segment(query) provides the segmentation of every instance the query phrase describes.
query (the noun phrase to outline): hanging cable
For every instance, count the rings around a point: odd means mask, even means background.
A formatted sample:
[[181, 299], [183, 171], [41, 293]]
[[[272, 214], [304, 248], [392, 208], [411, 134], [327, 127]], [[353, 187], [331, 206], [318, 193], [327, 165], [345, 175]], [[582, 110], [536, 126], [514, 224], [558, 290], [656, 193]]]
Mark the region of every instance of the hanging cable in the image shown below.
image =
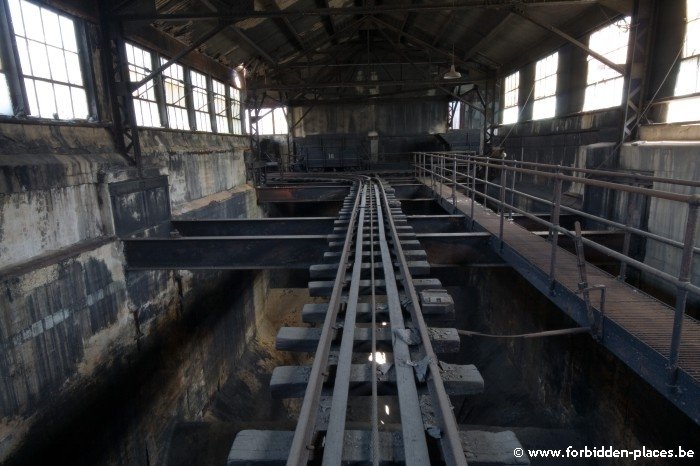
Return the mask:
[[501, 335], [489, 334], [465, 330], [457, 330], [458, 334], [464, 336], [474, 336], [492, 338], [536, 338], [554, 336], [558, 336], [575, 334], [588, 333], [590, 332], [590, 327], [577, 327], [573, 328], [554, 330], [533, 333], [510, 335]]

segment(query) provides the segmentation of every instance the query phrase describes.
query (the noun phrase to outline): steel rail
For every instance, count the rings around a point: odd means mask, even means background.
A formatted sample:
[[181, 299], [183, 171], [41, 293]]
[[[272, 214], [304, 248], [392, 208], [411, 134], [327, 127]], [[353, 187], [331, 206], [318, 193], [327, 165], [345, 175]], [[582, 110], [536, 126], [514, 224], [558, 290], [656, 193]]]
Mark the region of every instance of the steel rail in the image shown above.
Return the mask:
[[323, 465], [340, 465], [342, 461], [346, 418], [350, 384], [353, 353], [354, 337], [362, 268], [363, 252], [363, 237], [365, 229], [365, 222], [367, 189], [372, 183], [365, 183], [361, 190], [361, 201], [359, 209], [359, 217], [356, 232], [354, 261], [344, 320], [342, 336], [339, 352], [330, 413], [329, 424], [327, 428], [323, 458]]
[[[405, 462], [407, 466], [422, 466], [430, 464], [430, 459], [420, 407], [414, 372], [409, 349], [407, 343], [398, 337], [399, 332], [405, 331], [406, 327], [404, 321], [393, 263], [385, 231], [386, 226], [381, 206], [385, 206], [387, 213], [387, 225], [393, 225], [391, 210], [386, 199], [386, 194], [380, 184], [375, 193], [379, 240], [387, 299], [387, 304], [392, 335], [392, 344], [402, 431]], [[385, 199], [383, 204], [380, 198], [380, 191]], [[422, 344], [430, 344], [429, 340], [425, 338]], [[398, 242], [398, 236], [394, 240]]]
[[359, 178], [356, 187], [357, 191], [345, 239], [345, 244], [342, 251], [340, 261], [322, 330], [313, 363], [292, 442], [287, 463], [288, 466], [305, 466], [309, 458], [312, 437], [317, 419], [319, 403], [328, 363], [328, 359], [338, 312], [340, 306], [343, 287], [346, 277], [346, 271], [354, 230], [357, 219], [357, 208], [360, 203], [362, 189], [364, 182]]
[[[429, 390], [433, 400], [437, 402], [436, 413], [440, 424], [443, 456], [447, 465], [455, 465], [466, 466], [467, 462], [463, 450], [457, 424], [449, 397], [446, 392], [441, 376], [437, 357], [434, 353], [426, 325], [422, 313], [419, 300], [401, 244], [399, 235], [394, 222], [385, 189], [379, 182], [379, 189], [382, 193], [383, 203], [389, 214], [387, 218], [387, 227], [391, 234], [397, 258], [403, 286], [411, 301], [410, 311], [413, 324], [419, 331], [425, 356], [428, 360], [430, 375], [427, 380]], [[402, 406], [401, 413], [403, 426], [404, 411]], [[385, 275], [385, 281], [388, 287], [389, 280]], [[393, 277], [394, 272], [392, 265], [390, 273]], [[384, 230], [380, 228], [380, 237]], [[386, 247], [386, 238], [382, 246]], [[408, 453], [405, 459], [408, 465]], [[398, 370], [398, 362], [394, 359]], [[401, 341], [394, 338], [395, 342]], [[403, 444], [406, 445], [406, 437]]]
[[376, 214], [376, 204], [374, 201], [374, 195], [376, 188], [372, 182], [371, 192], [369, 197], [371, 214], [370, 219], [370, 257], [371, 283], [371, 327], [372, 331], [371, 352], [372, 358], [371, 363], [371, 414], [372, 436], [372, 462], [373, 466], [379, 466], [380, 455], [379, 444], [379, 438], [378, 399], [377, 360], [377, 340], [376, 336], [377, 328], [376, 321], [377, 311], [375, 277], [374, 217]]

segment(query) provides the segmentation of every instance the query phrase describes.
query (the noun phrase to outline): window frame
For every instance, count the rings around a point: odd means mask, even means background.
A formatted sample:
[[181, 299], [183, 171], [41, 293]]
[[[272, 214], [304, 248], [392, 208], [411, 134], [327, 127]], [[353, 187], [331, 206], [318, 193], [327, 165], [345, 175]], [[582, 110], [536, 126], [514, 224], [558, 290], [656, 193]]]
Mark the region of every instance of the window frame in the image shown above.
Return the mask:
[[[591, 55], [587, 55], [587, 77], [582, 108], [581, 112], [593, 112], [622, 106], [624, 98], [624, 92], [626, 76], [619, 73], [601, 62]], [[618, 20], [593, 32], [589, 36], [588, 45], [590, 49], [611, 60], [612, 61], [611, 55], [624, 48], [625, 61], [616, 64], [622, 66], [626, 66], [629, 59], [629, 48], [631, 36], [629, 26], [631, 23], [631, 17], [626, 16]], [[621, 27], [621, 23], [628, 25], [626, 45], [607, 51], [596, 50], [591, 43], [595, 35], [615, 27]], [[612, 105], [598, 104], [594, 102], [588, 102], [589, 91], [592, 95], [598, 87], [603, 88], [607, 86], [620, 86], [620, 98], [618, 103]], [[603, 77], [596, 81], [590, 83], [591, 71], [591, 63], [594, 63], [597, 70], [602, 74], [609, 73], [611, 77]]]
[[[94, 46], [86, 30], [86, 20], [54, 7], [32, 0], [17, 0], [20, 5], [25, 2], [58, 16], [60, 25], [66, 24], [59, 18], [66, 18], [72, 24], [75, 35], [75, 48], [62, 41], [60, 47], [64, 54], [70, 53], [77, 54], [77, 64], [80, 68], [80, 83], [67, 77], [64, 83], [62, 74], [56, 77], [51, 72], [46, 79], [30, 70], [22, 70], [17, 42], [20, 38], [14, 29], [9, 0], [0, 0], [0, 59], [9, 95], [9, 103], [12, 108], [10, 114], [0, 114], [1, 120], [26, 118], [28, 123], [34, 122], [55, 124], [104, 125], [98, 102], [95, 74], [97, 70], [90, 51]], [[217, 119], [212, 81], [214, 77], [176, 61], [165, 70], [153, 78], [154, 101], [150, 98], [140, 99], [134, 95], [130, 96], [135, 100], [141, 100], [158, 106], [158, 118], [151, 108], [150, 123], [157, 124], [156, 117], [161, 121], [159, 126], [138, 124], [138, 128], [170, 129], [180, 131], [200, 131], [223, 134], [244, 135], [244, 109], [241, 95], [243, 84], [240, 89], [225, 79], [216, 79], [223, 85], [225, 105], [225, 112], [220, 112]], [[61, 94], [54, 91], [57, 85], [81, 90], [85, 95], [85, 107], [80, 103], [78, 110], [87, 112], [85, 117], [55, 118], [40, 116], [40, 105], [35, 109], [31, 108], [25, 79], [46, 81], [50, 83], [52, 96], [55, 100]], [[207, 102], [206, 111], [211, 128], [198, 128], [193, 100], [195, 90], [190, 79], [191, 72], [204, 76], [206, 89], [202, 88]], [[137, 41], [123, 40], [119, 48], [126, 54], [126, 44], [151, 55], [151, 72], [169, 59]], [[166, 79], [174, 80], [178, 86], [183, 86], [183, 98], [168, 104], [165, 87]], [[55, 31], [64, 38], [68, 37], [65, 31], [46, 27], [41, 23], [43, 40], [37, 42], [49, 52], [54, 45], [51, 38], [45, 35]], [[182, 118], [182, 124], [172, 125], [168, 107], [176, 107]], [[170, 77], [171, 66], [182, 68], [182, 79]], [[129, 74], [129, 67], [137, 67], [124, 56], [127, 67], [126, 73]], [[231, 70], [242, 83], [243, 78], [238, 70]], [[67, 64], [76, 58], [62, 59]], [[31, 39], [22, 34], [22, 41]], [[233, 110], [234, 103], [238, 110], [237, 115]]]
[[[689, 53], [689, 36], [691, 24], [695, 27], [694, 36], [700, 42], [700, 2], [697, 2], [694, 6], [696, 10], [696, 16], [691, 19], [689, 18], [690, 8], [689, 0], [686, 0], [685, 22], [685, 29], [683, 41], [683, 48], [679, 58], [678, 69], [676, 76], [676, 81], [673, 92], [673, 96], [666, 106], [665, 122], [670, 124], [679, 123], [691, 123], [700, 121], [700, 111], [695, 110], [700, 103], [700, 43], [694, 45], [693, 53]], [[684, 73], [685, 64], [693, 64], [694, 61], [695, 87], [693, 91], [688, 92], [688, 89], [678, 89], [682, 86], [680, 78]], [[692, 113], [691, 117], [685, 116]]]
[[[76, 46], [76, 52], [82, 85], [74, 84], [68, 81], [64, 82], [50, 78], [43, 78], [26, 73], [22, 68], [17, 42], [17, 34], [14, 27], [9, 2], [5, 0], [0, 0], [0, 32], [0, 53], [2, 60], [13, 110], [12, 115], [2, 115], [1, 118], [28, 118], [30, 122], [34, 121], [41, 122], [94, 124], [100, 122], [100, 114], [97, 103], [97, 95], [94, 72], [90, 56], [91, 43], [85, 29], [85, 20], [71, 14], [45, 4], [27, 0], [20, 0], [36, 7], [70, 20], [74, 27]], [[48, 82], [54, 84], [82, 89], [85, 94], [87, 115], [83, 118], [51, 118], [43, 117], [39, 114], [30, 114], [31, 109], [25, 79]], [[45, 46], [53, 46], [44, 41]], [[45, 34], [45, 29], [42, 22], [42, 30]]]
[[[504, 91], [503, 96], [503, 105], [501, 119], [501, 125], [507, 125], [519, 123], [520, 111], [519, 93], [520, 89], [520, 69], [506, 76], [503, 80], [503, 87]], [[506, 119], [506, 116], [510, 114], [508, 110], [515, 109], [515, 119], [511, 121]], [[508, 99], [513, 96], [515, 97], [514, 105], [507, 106]], [[508, 82], [514, 77], [515, 86], [509, 89]]]
[[[188, 79], [190, 69], [177, 62], [173, 62], [161, 72], [159, 76], [162, 83], [164, 96], [163, 103], [167, 116], [166, 125], [168, 129], [183, 131], [195, 131], [196, 126], [193, 123], [193, 111], [191, 103], [192, 99], [187, 97], [190, 93], [191, 86]], [[170, 103], [168, 101], [168, 88], [167, 80], [171, 80], [177, 83], [181, 83], [182, 91], [182, 97]], [[168, 108], [173, 108], [179, 113], [184, 112], [183, 122], [187, 124], [187, 128], [181, 128], [177, 126], [173, 126], [172, 117], [178, 115], [174, 112], [172, 116]], [[181, 72], [182, 79], [170, 75], [168, 70], [181, 68]], [[159, 56], [159, 62], [161, 66], [171, 60], [163, 56]], [[182, 106], [174, 103], [183, 101]]]
[[[144, 128], [166, 128], [166, 120], [160, 104], [160, 97], [163, 90], [160, 84], [160, 80], [155, 77], [141, 87], [146, 86], [151, 82], [153, 87], [153, 92], [154, 96], [153, 101], [136, 97], [137, 89], [132, 92], [132, 102], [139, 101], [143, 101], [149, 103], [155, 103], [159, 121], [159, 125], [157, 126], [139, 124], [137, 119], [137, 126]], [[124, 50], [127, 55], [126, 59], [127, 67], [127, 72], [130, 78], [130, 66], [138, 67], [137, 64], [129, 62], [127, 49], [130, 46], [149, 55], [150, 63], [150, 68], [145, 70], [144, 77], [148, 76], [158, 65], [159, 59], [156, 53], [146, 48], [128, 41], [124, 41]], [[136, 106], [134, 103], [134, 112], [136, 113]], [[139, 82], [129, 80], [130, 83]], [[144, 78], [139, 77], [139, 81]], [[135, 115], [138, 119], [138, 114]]]
[[[189, 75], [190, 83], [190, 94], [192, 102], [192, 107], [195, 123], [194, 127], [196, 131], [212, 133], [216, 132], [212, 121], [211, 104], [211, 100], [213, 96], [211, 87], [208, 75], [200, 72], [191, 68], [187, 68], [185, 72]], [[195, 104], [195, 92], [201, 92], [196, 90], [201, 90], [205, 100], [204, 105], [207, 111], [198, 110]], [[200, 128], [200, 120], [198, 114], [204, 115], [203, 121], [207, 122], [209, 128]], [[196, 84], [195, 83], [193, 78], [198, 78], [200, 76], [204, 82], [204, 88]]]
[[[252, 128], [255, 124], [258, 130], [254, 133], [260, 136], [284, 136], [288, 135], [290, 131], [288, 119], [288, 111], [287, 107], [281, 106], [279, 107], [261, 107], [255, 110], [257, 120], [254, 124], [251, 117], [254, 110], [247, 110], [248, 131], [253, 135]], [[281, 133], [277, 131], [276, 119], [281, 117], [275, 115], [276, 110], [279, 110], [283, 112], [285, 123], [285, 132]], [[261, 132], [259, 125], [261, 120], [269, 117], [270, 119], [273, 133], [269, 133]]]
[[[538, 60], [535, 64], [534, 94], [532, 119], [537, 120], [548, 119], [556, 117], [557, 92], [559, 65], [559, 52], [556, 51]], [[545, 101], [552, 100], [554, 102], [551, 114], [538, 114], [538, 107], [542, 108]], [[556, 62], [553, 71], [550, 69], [548, 60], [555, 58]], [[546, 88], [547, 82], [552, 80], [554, 81], [554, 85], [552, 89]], [[544, 87], [544, 89], [539, 88]]]
[[[242, 82], [242, 78], [238, 70], [233, 70], [234, 76], [232, 80], [233, 84], [227, 85], [229, 93], [229, 101], [227, 106], [230, 116], [229, 118], [231, 130], [231, 134], [240, 135], [250, 134], [249, 128], [246, 127], [245, 118], [247, 111], [243, 108], [242, 93], [243, 89], [236, 86], [236, 78]], [[234, 103], [237, 103], [237, 111], [234, 115]]]
[[[214, 123], [213, 127], [216, 133], [223, 134], [232, 134], [232, 127], [229, 115], [230, 112], [228, 108], [228, 86], [223, 82], [214, 78], [210, 78], [211, 82], [211, 91], [212, 115]], [[220, 115], [216, 108], [217, 96], [223, 96], [223, 115]], [[216, 92], [216, 85], [220, 85], [223, 89], [223, 94]], [[226, 128], [220, 128], [220, 119], [226, 122]]]
[[[448, 102], [448, 130], [457, 130], [462, 129], [462, 122], [464, 103], [458, 100], [452, 100]], [[455, 127], [455, 122], [457, 123], [457, 127]]]

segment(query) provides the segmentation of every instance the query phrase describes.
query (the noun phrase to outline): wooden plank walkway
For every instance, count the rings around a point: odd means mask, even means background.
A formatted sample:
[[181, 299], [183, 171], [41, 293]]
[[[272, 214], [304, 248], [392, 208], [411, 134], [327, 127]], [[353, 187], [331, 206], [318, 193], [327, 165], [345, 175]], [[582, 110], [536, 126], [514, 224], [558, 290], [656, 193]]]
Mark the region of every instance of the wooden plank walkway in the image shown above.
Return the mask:
[[[642, 342], [666, 358], [669, 354], [675, 309], [625, 283], [587, 262], [586, 268], [589, 285], [606, 285], [605, 315]], [[504, 223], [504, 242], [517, 253], [538, 269], [548, 274], [550, 266], [551, 243], [506, 219]], [[679, 367], [700, 384], [700, 322], [686, 315], [684, 320], [679, 360]], [[579, 277], [576, 256], [559, 247], [557, 251], [556, 281], [564, 287], [574, 293], [578, 292]], [[477, 202], [474, 207], [474, 220], [492, 235], [499, 237], [500, 221], [499, 214], [484, 207]], [[456, 196], [457, 208], [469, 218], [471, 211], [471, 200], [463, 193], [458, 192]], [[598, 311], [599, 303], [598, 292], [591, 292], [591, 302]], [[442, 191], [444, 198], [451, 202], [451, 187], [445, 186]], [[428, 186], [431, 180], [423, 179]], [[440, 193], [438, 184], [435, 191]]]

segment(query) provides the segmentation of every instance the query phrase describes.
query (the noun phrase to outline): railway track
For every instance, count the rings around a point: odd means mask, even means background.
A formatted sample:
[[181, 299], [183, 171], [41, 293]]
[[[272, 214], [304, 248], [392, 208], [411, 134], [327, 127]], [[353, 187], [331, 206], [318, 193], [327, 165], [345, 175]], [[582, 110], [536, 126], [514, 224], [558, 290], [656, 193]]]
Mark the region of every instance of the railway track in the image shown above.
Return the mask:
[[483, 380], [475, 366], [447, 364], [439, 361], [437, 353], [459, 352], [459, 336], [454, 328], [431, 328], [426, 323], [426, 317], [445, 322], [454, 316], [454, 303], [438, 280], [425, 278], [430, 269], [426, 256], [393, 195], [393, 189], [379, 178], [358, 176], [343, 203], [323, 263], [311, 267], [310, 295], [328, 297], [328, 303], [306, 305], [301, 313], [303, 322], [316, 323], [316, 327], [282, 327], [277, 336], [277, 349], [314, 353], [313, 365], [277, 367], [271, 377], [270, 388], [273, 395], [282, 398], [303, 398], [295, 431], [247, 430], [237, 434], [228, 459], [228, 465], [261, 464], [391, 464], [422, 465], [433, 464], [466, 465], [465, 444], [482, 442], [482, 438], [470, 438], [470, 432], [459, 432], [449, 395], [471, 395], [483, 391]]

